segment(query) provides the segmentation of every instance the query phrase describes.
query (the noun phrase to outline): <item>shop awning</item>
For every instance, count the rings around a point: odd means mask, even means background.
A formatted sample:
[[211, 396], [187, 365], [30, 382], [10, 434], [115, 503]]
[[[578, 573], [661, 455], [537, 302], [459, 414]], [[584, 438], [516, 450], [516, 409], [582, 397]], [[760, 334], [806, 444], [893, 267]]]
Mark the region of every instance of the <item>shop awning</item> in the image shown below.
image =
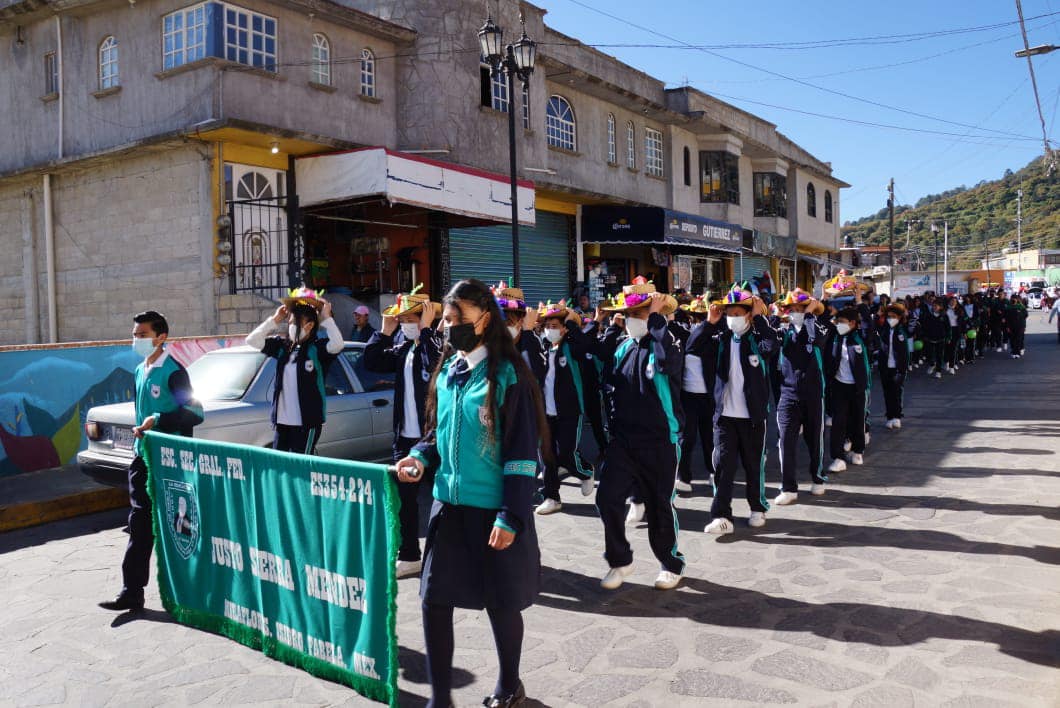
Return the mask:
[[676, 245], [696, 247], [733, 253], [740, 253], [744, 233], [742, 227], [724, 222], [657, 207], [636, 207], [588, 205], [581, 208], [581, 237], [583, 243], [620, 244]]
[[[368, 148], [344, 152], [295, 159], [295, 171], [299, 205], [303, 208], [351, 201], [373, 196], [379, 196], [393, 203], [401, 203], [501, 223], [511, 221], [511, 187], [508, 178], [480, 170], [380, 148]], [[535, 196], [533, 182], [519, 180], [517, 192], [520, 224], [535, 225]]]

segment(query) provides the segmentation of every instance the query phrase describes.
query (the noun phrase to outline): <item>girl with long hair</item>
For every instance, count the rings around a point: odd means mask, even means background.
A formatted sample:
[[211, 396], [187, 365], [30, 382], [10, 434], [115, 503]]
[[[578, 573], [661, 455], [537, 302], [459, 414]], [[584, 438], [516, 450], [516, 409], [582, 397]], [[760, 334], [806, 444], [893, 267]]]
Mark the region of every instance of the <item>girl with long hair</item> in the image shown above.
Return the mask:
[[429, 706], [448, 707], [451, 703], [451, 678], [454, 647], [453, 608], [487, 610], [495, 640], [501, 672], [493, 692], [484, 702], [484, 706], [515, 706], [525, 701], [525, 690], [518, 676], [524, 625], [521, 612], [534, 603], [539, 587], [540, 555], [531, 509], [539, 464], [549, 451], [548, 430], [539, 386], [516, 346], [489, 286], [470, 278], [456, 283], [444, 299], [443, 322], [446, 341], [427, 394], [427, 433], [407, 457], [398, 462], [398, 480], [408, 483], [419, 479], [425, 471], [435, 470], [434, 502], [428, 527], [421, 584], [421, 594], [428, 672], [433, 694]]

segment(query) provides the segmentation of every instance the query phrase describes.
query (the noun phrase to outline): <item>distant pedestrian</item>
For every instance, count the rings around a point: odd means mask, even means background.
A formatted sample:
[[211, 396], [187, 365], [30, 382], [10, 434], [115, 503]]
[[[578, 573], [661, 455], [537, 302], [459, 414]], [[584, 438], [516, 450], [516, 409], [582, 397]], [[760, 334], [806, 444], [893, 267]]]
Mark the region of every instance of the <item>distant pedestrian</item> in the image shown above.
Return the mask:
[[1052, 323], [1054, 316], [1057, 317], [1058, 336], [1058, 344], [1060, 344], [1060, 317], [1056, 316], [1060, 314], [1060, 298], [1057, 298], [1050, 309], [1048, 322]]
[[368, 307], [361, 305], [354, 310], [354, 327], [351, 336], [351, 341], [367, 343], [376, 331], [369, 321], [370, 311]]
[[[123, 588], [113, 601], [99, 603], [102, 608], [110, 610], [141, 610], [144, 604], [144, 589], [149, 579], [149, 563], [154, 543], [152, 505], [147, 486], [147, 469], [143, 457], [143, 436], [150, 430], [190, 437], [194, 427], [204, 420], [203, 408], [194, 397], [189, 377], [184, 367], [169, 355], [165, 348], [169, 327], [164, 316], [153, 310], [134, 315], [132, 347], [135, 353], [143, 359], [135, 370], [134, 427], [134, 457], [128, 471], [128, 486], [130, 498], [128, 525], [129, 538], [122, 566]], [[183, 523], [178, 511], [174, 524], [179, 530]]]

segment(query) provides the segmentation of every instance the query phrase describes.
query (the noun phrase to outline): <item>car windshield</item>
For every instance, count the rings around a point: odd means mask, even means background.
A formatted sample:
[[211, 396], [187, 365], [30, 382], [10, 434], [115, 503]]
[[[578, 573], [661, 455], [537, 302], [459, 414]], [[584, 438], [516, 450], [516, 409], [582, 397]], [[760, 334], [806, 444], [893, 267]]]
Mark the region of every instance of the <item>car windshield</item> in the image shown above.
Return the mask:
[[196, 397], [201, 400], [221, 400], [225, 401], [238, 400], [243, 396], [264, 361], [264, 354], [253, 351], [219, 354], [214, 355], [208, 354], [199, 358], [187, 368]]

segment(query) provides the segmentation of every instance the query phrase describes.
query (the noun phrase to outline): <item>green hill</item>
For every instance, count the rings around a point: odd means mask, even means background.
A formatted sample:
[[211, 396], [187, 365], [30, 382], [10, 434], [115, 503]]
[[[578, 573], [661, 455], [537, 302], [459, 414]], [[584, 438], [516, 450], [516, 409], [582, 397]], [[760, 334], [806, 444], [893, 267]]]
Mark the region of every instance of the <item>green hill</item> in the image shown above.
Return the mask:
[[[955, 269], [977, 268], [987, 250], [996, 255], [1003, 248], [1016, 243], [1017, 193], [1022, 183], [1023, 248], [1056, 248], [1060, 243], [1060, 173], [1048, 174], [1042, 159], [1038, 158], [1015, 173], [1008, 169], [999, 180], [982, 182], [970, 188], [963, 186], [938, 194], [924, 196], [913, 205], [895, 205], [895, 239], [896, 259], [908, 254], [901, 250], [905, 245], [908, 222], [919, 219], [922, 224], [913, 226], [908, 251], [919, 251], [921, 260], [931, 267], [934, 256], [934, 235], [929, 227], [934, 221], [941, 228], [944, 219], [948, 221], [951, 258], [951, 267]], [[888, 212], [885, 207], [880, 212], [843, 224], [842, 234], [866, 245], [886, 245], [888, 241]], [[939, 251], [943, 247], [940, 232]]]

